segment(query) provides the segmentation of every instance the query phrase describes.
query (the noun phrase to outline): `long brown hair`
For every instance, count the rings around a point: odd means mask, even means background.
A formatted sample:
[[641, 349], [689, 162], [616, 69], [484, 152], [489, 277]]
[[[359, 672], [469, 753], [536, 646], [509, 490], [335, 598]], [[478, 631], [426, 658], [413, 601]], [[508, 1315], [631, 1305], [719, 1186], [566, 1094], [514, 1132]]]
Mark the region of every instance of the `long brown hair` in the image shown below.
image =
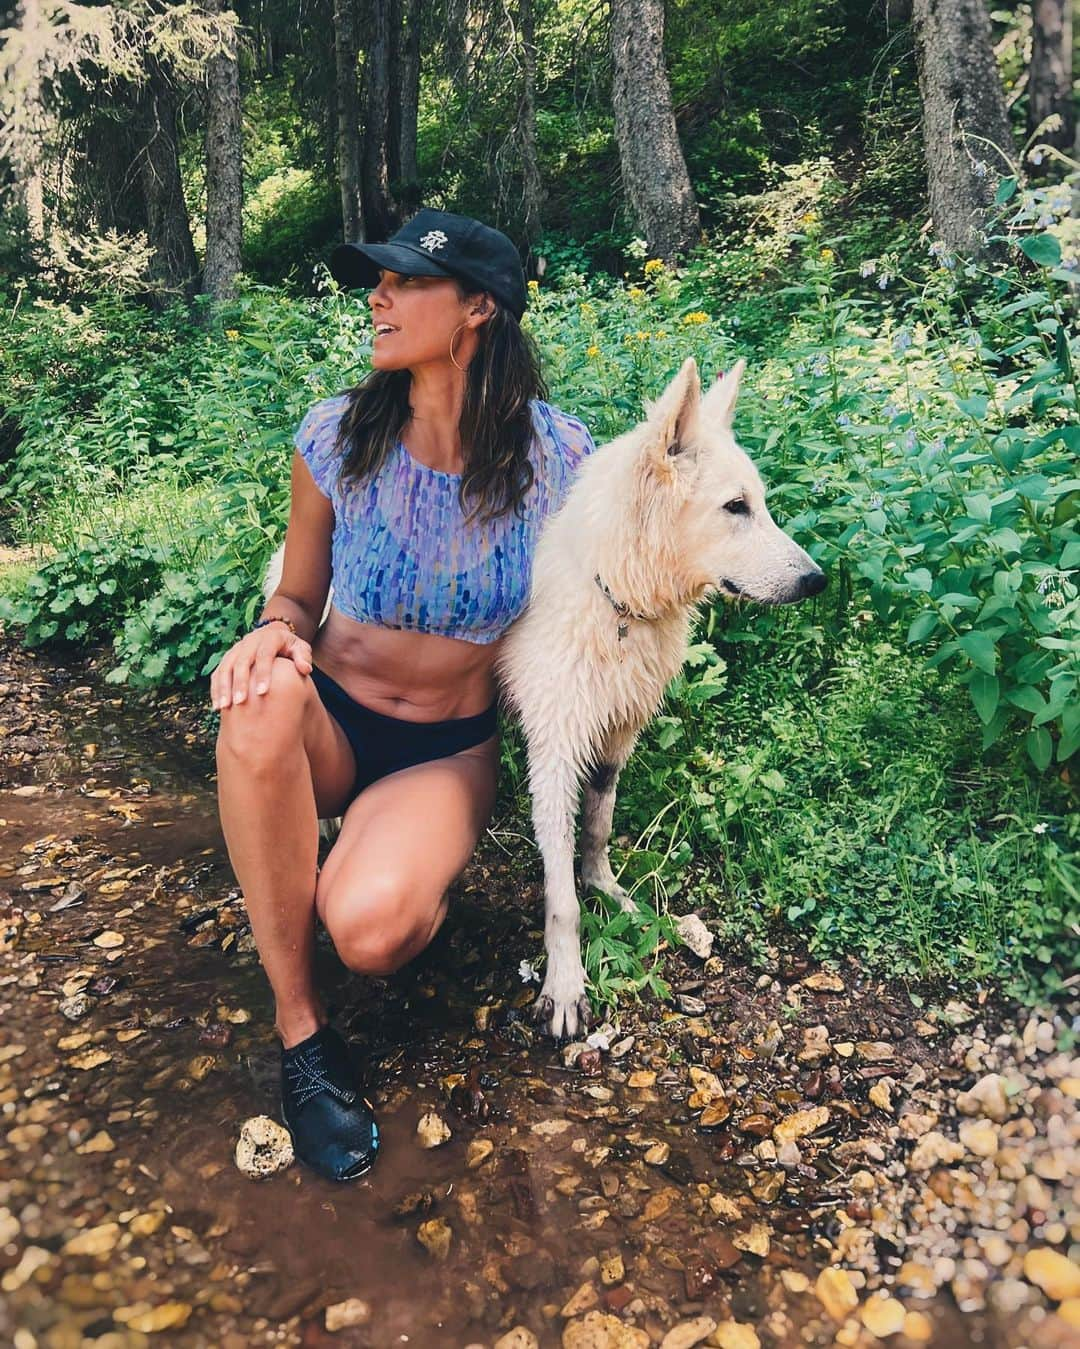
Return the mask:
[[[547, 399], [548, 392], [540, 370], [536, 344], [511, 313], [494, 300], [494, 313], [478, 330], [479, 346], [467, 369], [465, 393], [459, 427], [466, 464], [458, 495], [467, 522], [480, 511], [485, 522], [513, 509], [518, 511], [535, 478], [528, 454], [535, 433], [529, 403], [532, 398]], [[411, 372], [406, 370], [384, 371], [373, 369], [356, 385], [347, 390], [348, 402], [339, 424], [335, 447], [342, 456], [341, 477], [356, 481], [379, 469], [398, 441], [410, 417]], [[461, 300], [474, 292], [457, 278], [453, 278]], [[466, 496], [476, 498], [466, 511]]]

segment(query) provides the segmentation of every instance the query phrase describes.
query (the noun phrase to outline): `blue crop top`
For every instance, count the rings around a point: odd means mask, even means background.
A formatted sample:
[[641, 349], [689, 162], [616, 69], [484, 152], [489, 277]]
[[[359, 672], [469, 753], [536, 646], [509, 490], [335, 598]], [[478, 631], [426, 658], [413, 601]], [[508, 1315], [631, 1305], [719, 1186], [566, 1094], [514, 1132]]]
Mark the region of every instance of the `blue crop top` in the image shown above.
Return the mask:
[[578, 464], [597, 448], [583, 422], [536, 398], [531, 403], [535, 433], [529, 456], [536, 476], [520, 507], [523, 519], [512, 510], [491, 521], [466, 523], [457, 496], [462, 475], [436, 470], [414, 459], [399, 440], [376, 474], [342, 486], [339, 472], [341, 457], [334, 449], [337, 428], [349, 397], [341, 393], [314, 404], [306, 413], [293, 439], [318, 488], [333, 504], [332, 565], [333, 605], [349, 618], [386, 627], [443, 635], [483, 644], [495, 641], [524, 609], [529, 593], [533, 555], [542, 522], [563, 502]]

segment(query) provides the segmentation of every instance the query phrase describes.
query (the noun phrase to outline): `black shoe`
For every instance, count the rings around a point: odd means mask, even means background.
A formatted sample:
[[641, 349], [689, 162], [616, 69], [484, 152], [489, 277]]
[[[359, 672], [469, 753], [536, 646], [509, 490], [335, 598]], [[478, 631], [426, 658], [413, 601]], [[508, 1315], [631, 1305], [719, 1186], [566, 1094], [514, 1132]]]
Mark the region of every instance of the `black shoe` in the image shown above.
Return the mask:
[[360, 1177], [372, 1167], [379, 1147], [379, 1131], [370, 1102], [362, 1095], [358, 1076], [350, 1058], [347, 1043], [333, 1027], [326, 1025], [290, 1049], [282, 1048], [282, 1118], [289, 1131], [297, 1157], [329, 1180], [346, 1181]]

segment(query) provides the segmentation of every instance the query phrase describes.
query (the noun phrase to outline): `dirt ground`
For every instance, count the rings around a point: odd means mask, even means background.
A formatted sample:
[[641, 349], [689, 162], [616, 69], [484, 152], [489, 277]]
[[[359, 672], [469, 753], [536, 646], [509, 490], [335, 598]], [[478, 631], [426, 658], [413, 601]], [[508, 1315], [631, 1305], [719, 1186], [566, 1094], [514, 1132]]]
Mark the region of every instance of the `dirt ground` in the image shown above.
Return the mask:
[[665, 952], [673, 1002], [628, 1006], [581, 1045], [556, 1046], [532, 1030], [518, 962], [539, 956], [542, 899], [537, 859], [520, 822], [501, 810], [453, 894], [450, 916], [429, 951], [390, 980], [353, 976], [321, 934], [318, 975], [366, 1071], [386, 1142], [375, 1170], [360, 1182], [336, 1187], [293, 1162], [256, 1181], [239, 1170], [235, 1150], [246, 1120], [278, 1116], [279, 1055], [270, 999], [217, 823], [210, 711], [197, 695], [134, 694], [103, 684], [93, 659], [68, 666], [4, 639], [0, 651], [0, 1337], [16, 1349], [141, 1346], [423, 1346], [427, 1349], [617, 1349], [836, 1345], [1035, 1347], [1080, 1345], [1080, 1059], [1075, 1058], [1076, 1007], [1029, 1013], [996, 999], [880, 981], [852, 961], [829, 971], [786, 947], [755, 969], [735, 950]]

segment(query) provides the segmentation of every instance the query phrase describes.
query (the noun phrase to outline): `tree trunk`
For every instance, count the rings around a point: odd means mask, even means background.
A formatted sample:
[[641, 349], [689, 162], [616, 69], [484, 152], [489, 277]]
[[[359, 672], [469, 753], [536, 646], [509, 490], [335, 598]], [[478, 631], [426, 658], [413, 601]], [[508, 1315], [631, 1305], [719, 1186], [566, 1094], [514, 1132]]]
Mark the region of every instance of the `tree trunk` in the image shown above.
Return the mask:
[[[1038, 134], [1038, 141], [1050, 144], [1067, 153], [1071, 151], [1075, 130], [1075, 115], [1072, 91], [1072, 21], [1071, 0], [1032, 0], [1032, 51], [1029, 71], [1028, 136]], [[1056, 128], [1038, 132], [1041, 122], [1055, 114], [1059, 115], [1060, 123]]]
[[396, 148], [396, 195], [403, 217], [414, 213], [421, 203], [417, 156], [417, 132], [421, 55], [421, 25], [422, 17], [420, 0], [403, 0], [403, 27], [399, 32], [398, 88], [400, 92], [391, 105], [398, 110], [393, 144]]
[[[242, 155], [241, 108], [236, 28], [229, 31], [224, 50], [210, 58], [207, 69], [208, 92], [206, 122], [206, 249], [203, 280], [203, 291], [220, 300], [235, 296], [235, 278], [241, 267], [242, 231]], [[227, 0], [203, 0], [210, 12], [224, 14]]]
[[335, 66], [337, 121], [337, 167], [341, 193], [343, 240], [347, 242], [364, 242], [366, 238], [361, 203], [361, 146], [359, 89], [357, 77], [357, 0], [334, 0]]
[[671, 261], [694, 246], [701, 236], [698, 210], [677, 132], [663, 48], [664, 17], [663, 0], [611, 0], [611, 36], [613, 63], [613, 107], [624, 191], [634, 219], [645, 235], [650, 255]]
[[[13, 142], [12, 169], [25, 214], [28, 236], [38, 245], [45, 240], [45, 222], [43, 176], [41, 159], [44, 131], [47, 121], [44, 106], [39, 65], [36, 59], [26, 62], [25, 83], [19, 92], [21, 133]], [[33, 45], [46, 40], [47, 29], [43, 28], [39, 0], [23, 0], [18, 18], [19, 27]]]
[[523, 71], [522, 92], [519, 109], [518, 138], [521, 152], [523, 183], [523, 234], [531, 255], [540, 237], [543, 200], [543, 186], [539, 168], [536, 137], [536, 110], [535, 93], [536, 59], [534, 16], [532, 0], [518, 0], [522, 40]]
[[390, 83], [393, 0], [371, 0], [371, 38], [365, 61], [365, 110], [361, 181], [365, 236], [370, 241], [384, 241], [396, 226], [397, 214], [390, 194], [388, 145], [390, 125]]
[[199, 271], [181, 184], [176, 123], [176, 92], [166, 72], [152, 55], [147, 58], [148, 78], [138, 97], [138, 119], [140, 146], [140, 173], [146, 205], [149, 242], [155, 251], [150, 272], [160, 287], [190, 299], [198, 292]]
[[936, 234], [951, 248], [978, 254], [987, 251], [982, 226], [995, 192], [997, 179], [1013, 172], [1009, 157], [1014, 150], [1002, 86], [993, 51], [990, 22], [985, 0], [914, 0], [913, 14], [931, 214]]

